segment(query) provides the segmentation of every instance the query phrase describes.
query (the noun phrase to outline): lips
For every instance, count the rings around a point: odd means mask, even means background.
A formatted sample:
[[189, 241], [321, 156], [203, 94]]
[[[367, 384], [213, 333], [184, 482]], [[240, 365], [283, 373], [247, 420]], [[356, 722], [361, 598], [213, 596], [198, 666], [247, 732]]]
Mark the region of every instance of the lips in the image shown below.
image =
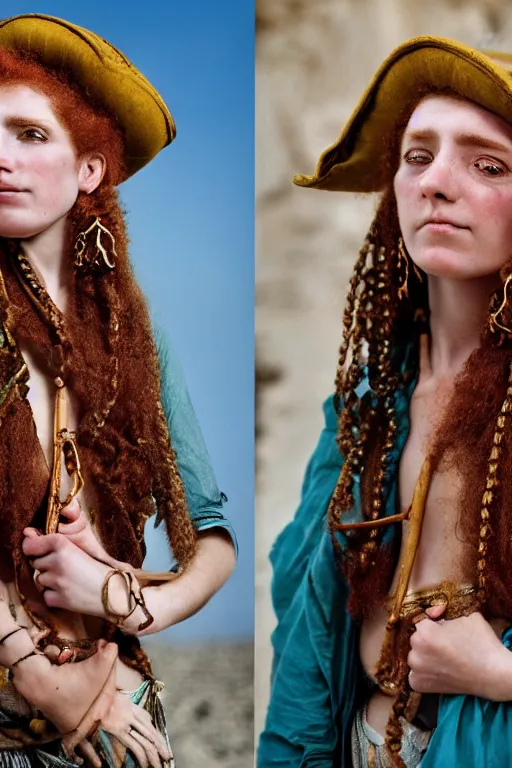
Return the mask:
[[432, 217], [426, 220], [420, 225], [420, 229], [421, 227], [430, 225], [442, 227], [451, 227], [459, 229], [468, 229], [468, 227], [464, 225], [460, 224], [449, 219], [440, 218], [436, 217]]

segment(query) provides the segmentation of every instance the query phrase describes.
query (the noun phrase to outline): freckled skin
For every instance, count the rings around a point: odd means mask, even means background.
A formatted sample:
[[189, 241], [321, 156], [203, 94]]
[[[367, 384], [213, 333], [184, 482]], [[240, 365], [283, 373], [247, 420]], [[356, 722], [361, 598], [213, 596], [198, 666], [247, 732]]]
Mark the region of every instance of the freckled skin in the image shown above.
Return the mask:
[[[439, 298], [448, 295], [447, 302], [464, 300], [468, 319], [472, 323], [467, 296], [478, 296], [475, 286], [492, 287], [501, 267], [512, 258], [512, 128], [499, 118], [474, 104], [446, 97], [432, 96], [421, 101], [411, 116], [402, 141], [400, 163], [394, 182], [400, 227], [409, 255], [428, 275], [430, 304], [438, 310], [443, 303]], [[420, 540], [409, 584], [413, 591], [430, 587], [446, 580], [459, 584], [472, 584], [474, 579], [467, 541], [457, 533], [460, 478], [453, 469], [448, 468], [433, 477], [426, 505]], [[411, 429], [401, 457], [398, 476], [400, 507], [405, 510], [410, 502], [431, 437], [453, 390], [455, 370], [443, 377], [429, 377], [430, 353], [420, 349], [419, 379], [410, 404]], [[360, 642], [360, 658], [367, 671], [375, 675], [389, 613], [382, 605], [363, 621]], [[394, 699], [376, 690], [368, 701], [367, 721], [376, 731], [384, 735]], [[464, 228], [429, 228], [421, 225], [431, 217], [450, 221]], [[483, 691], [481, 664], [470, 673], [457, 672]], [[402, 555], [406, 547], [408, 523], [403, 522]], [[482, 644], [477, 647], [482, 657], [490, 656], [489, 647]], [[479, 137], [471, 143], [461, 141], [461, 134]], [[389, 594], [396, 590], [398, 575], [397, 568]], [[437, 658], [431, 658], [426, 666], [436, 670]], [[459, 693], [460, 681], [452, 682], [452, 693]], [[488, 143], [501, 144], [499, 150]], [[467, 289], [465, 297], [460, 285]], [[490, 637], [497, 642], [491, 630]]]
[[[512, 256], [512, 217], [505, 214], [512, 209], [512, 127], [500, 118], [474, 104], [443, 96], [430, 96], [421, 101], [411, 117], [402, 140], [400, 165], [394, 181], [400, 225], [407, 250], [417, 265], [430, 275], [463, 279], [475, 278], [496, 273]], [[421, 225], [424, 220], [431, 216], [447, 219], [465, 227], [447, 232], [437, 232]], [[464, 145], [459, 139], [460, 133], [476, 135], [491, 142], [498, 142], [503, 148]], [[412, 132], [431, 131], [432, 137], [415, 139]]]
[[[40, 243], [55, 257], [55, 263], [46, 269], [42, 281], [57, 306], [63, 311], [65, 307], [66, 286], [61, 278], [58, 254], [62, 253], [66, 219], [80, 192], [92, 191], [100, 180], [93, 181], [87, 171], [89, 158], [77, 158], [70, 136], [55, 114], [49, 99], [31, 88], [20, 86], [0, 87], [0, 237], [19, 238], [24, 248], [31, 247], [30, 255], [38, 252]], [[28, 399], [31, 406], [38, 437], [49, 466], [52, 460], [53, 438], [54, 384], [28, 347], [19, 344], [30, 373]], [[140, 673], [117, 661], [117, 681], [120, 687], [132, 690], [141, 683]], [[87, 633], [81, 614], [77, 613], [69, 619], [67, 637], [84, 637]], [[77, 424], [76, 407], [73, 398], [69, 395], [68, 408], [68, 427], [73, 430]], [[89, 488], [87, 496], [83, 490], [78, 498], [86, 512], [94, 495], [94, 489]], [[64, 490], [67, 491], [67, 475], [63, 475]], [[13, 187], [21, 192], [4, 191], [6, 187]]]
[[[80, 187], [80, 172], [81, 162], [77, 159], [70, 136], [54, 114], [51, 103], [47, 97], [26, 86], [0, 87], [0, 236], [27, 239], [63, 220], [76, 201]], [[1, 185], [11, 186], [24, 191], [14, 194], [2, 193]], [[22, 125], [18, 122], [26, 119], [27, 123]]]

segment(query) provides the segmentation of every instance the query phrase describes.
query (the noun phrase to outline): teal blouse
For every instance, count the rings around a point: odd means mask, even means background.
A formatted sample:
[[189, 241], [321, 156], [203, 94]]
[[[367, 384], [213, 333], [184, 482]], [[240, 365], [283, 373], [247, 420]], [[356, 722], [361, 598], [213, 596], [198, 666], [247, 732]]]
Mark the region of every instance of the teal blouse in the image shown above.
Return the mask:
[[[227, 498], [219, 489], [213, 471], [207, 448], [190, 399], [182, 369], [172, 346], [160, 329], [156, 328], [155, 335], [160, 363], [162, 388], [162, 400], [167, 419], [172, 442], [179, 470], [184, 483], [189, 512], [196, 530], [203, 531], [216, 527], [224, 529], [230, 536], [238, 556], [238, 547], [235, 533], [230, 523], [224, 515], [223, 508]], [[160, 524], [161, 520], [157, 515], [155, 527]]]
[[[283, 531], [275, 542], [270, 556], [273, 568], [272, 598], [278, 624], [272, 636], [274, 653], [271, 684], [271, 696], [264, 730], [260, 737], [257, 760], [257, 768], [350, 768], [350, 734], [353, 718], [367, 691], [359, 658], [359, 627], [346, 610], [347, 586], [334, 560], [332, 543], [326, 527], [327, 509], [342, 466], [342, 459], [336, 441], [337, 421], [332, 396], [324, 404], [325, 426], [307, 468], [302, 490], [301, 501], [294, 519]], [[497, 703], [469, 696], [441, 695], [438, 722], [420, 768], [496, 768], [512, 764], [512, 707], [507, 703]], [[397, 468], [409, 430], [409, 403], [416, 380], [410, 379], [395, 395], [398, 428], [396, 447], [386, 475], [384, 503], [387, 516], [395, 512], [397, 499]], [[347, 519], [361, 519], [357, 477], [353, 510]], [[375, 396], [365, 378], [357, 390], [360, 399]], [[397, 523], [386, 528], [386, 540], [400, 533]], [[502, 640], [512, 649], [512, 633], [509, 629]]]

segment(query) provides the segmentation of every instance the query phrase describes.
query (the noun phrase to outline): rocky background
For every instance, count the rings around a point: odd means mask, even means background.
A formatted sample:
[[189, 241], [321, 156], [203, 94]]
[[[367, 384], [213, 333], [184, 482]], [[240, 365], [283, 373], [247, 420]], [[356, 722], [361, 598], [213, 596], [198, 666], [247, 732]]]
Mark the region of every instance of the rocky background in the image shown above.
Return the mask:
[[267, 555], [274, 538], [292, 516], [297, 503], [304, 466], [318, 438], [322, 421], [321, 402], [331, 392], [341, 331], [341, 312], [349, 273], [372, 216], [375, 199], [295, 188], [290, 181], [294, 172], [312, 173], [321, 150], [336, 139], [373, 73], [394, 47], [409, 37], [429, 34], [454, 38], [473, 46], [512, 51], [512, 3], [499, 0], [256, 0], [256, 65], [257, 121], [256, 130], [258, 431], [258, 489], [256, 523], [256, 735], [261, 731], [268, 697], [271, 655], [269, 637], [275, 622], [269, 598], [270, 570]]
[[152, 661], [155, 676], [166, 684], [163, 696], [171, 743], [176, 760], [177, 768], [252, 768], [254, 751], [253, 732], [253, 695], [254, 659], [252, 643], [227, 643], [178, 645], [162, 644], [157, 640], [150, 639], [143, 643]]

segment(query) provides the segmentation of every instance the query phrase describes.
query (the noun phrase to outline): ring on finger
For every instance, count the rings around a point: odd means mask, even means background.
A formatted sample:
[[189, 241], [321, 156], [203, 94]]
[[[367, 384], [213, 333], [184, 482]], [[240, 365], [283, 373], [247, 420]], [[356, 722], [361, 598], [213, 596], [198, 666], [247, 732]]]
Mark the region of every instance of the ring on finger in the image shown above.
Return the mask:
[[33, 579], [36, 587], [39, 592], [44, 592], [46, 588], [44, 585], [42, 585], [40, 581], [41, 573], [42, 572], [37, 569], [35, 569]]

